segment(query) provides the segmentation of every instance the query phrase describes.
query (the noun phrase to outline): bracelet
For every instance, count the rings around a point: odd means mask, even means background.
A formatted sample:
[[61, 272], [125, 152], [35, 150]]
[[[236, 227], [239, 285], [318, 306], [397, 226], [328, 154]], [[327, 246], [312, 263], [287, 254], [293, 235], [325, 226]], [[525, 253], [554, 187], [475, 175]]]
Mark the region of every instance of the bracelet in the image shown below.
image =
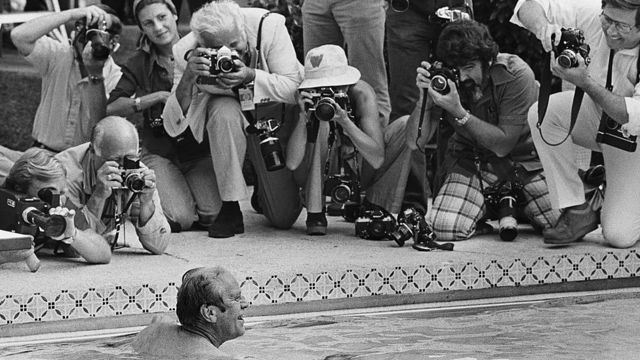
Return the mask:
[[136, 97], [134, 100], [134, 106], [133, 104], [134, 109], [136, 112], [140, 112], [142, 110], [141, 107], [141, 102], [140, 98]]
[[88, 79], [91, 83], [95, 84], [104, 81], [104, 77], [101, 75], [95, 75], [91, 74], [89, 76], [88, 74]]
[[463, 117], [459, 118], [458, 117], [454, 117], [454, 119], [457, 125], [461, 127], [465, 125], [470, 119], [471, 118], [471, 114], [468, 110], [466, 110], [465, 109], [466, 113]]

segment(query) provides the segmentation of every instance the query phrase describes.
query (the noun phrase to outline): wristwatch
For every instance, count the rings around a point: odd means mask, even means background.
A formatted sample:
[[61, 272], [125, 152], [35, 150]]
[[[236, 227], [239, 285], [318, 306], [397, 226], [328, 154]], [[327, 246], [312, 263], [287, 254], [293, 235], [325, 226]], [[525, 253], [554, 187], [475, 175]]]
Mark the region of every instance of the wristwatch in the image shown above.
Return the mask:
[[91, 83], [98, 83], [104, 81], [104, 77], [101, 75], [95, 75], [91, 74], [87, 76], [89, 77], [88, 78]]
[[135, 99], [134, 97], [134, 106], [133, 104], [134, 109], [136, 112], [140, 112], [142, 110], [141, 107], [141, 102], [140, 98], [136, 97]]
[[461, 127], [465, 125], [470, 119], [471, 117], [471, 113], [467, 110], [465, 108], [466, 114], [462, 117], [454, 117], [454, 119], [457, 125]]

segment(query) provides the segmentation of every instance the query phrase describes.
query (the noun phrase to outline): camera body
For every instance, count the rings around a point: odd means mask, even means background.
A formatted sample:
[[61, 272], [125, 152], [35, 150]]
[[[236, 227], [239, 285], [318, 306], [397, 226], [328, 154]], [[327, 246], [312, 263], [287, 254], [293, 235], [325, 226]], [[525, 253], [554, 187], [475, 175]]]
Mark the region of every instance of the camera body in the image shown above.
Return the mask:
[[355, 220], [355, 235], [363, 239], [374, 240], [381, 240], [387, 238], [389, 233], [395, 229], [396, 222], [392, 215], [380, 209], [367, 209], [362, 211], [359, 217]]
[[622, 130], [622, 125], [620, 124], [603, 112], [599, 127], [597, 132], [596, 139], [597, 142], [602, 143], [630, 152], [634, 152], [637, 147], [637, 136], [633, 135], [626, 137]]
[[235, 50], [230, 49], [225, 46], [223, 46], [218, 49], [214, 49], [208, 48], [202, 56], [210, 60], [211, 61], [211, 65], [209, 69], [209, 73], [215, 77], [221, 73], [228, 73], [232, 72], [237, 71], [237, 67], [234, 61], [240, 59], [238, 52]]
[[305, 112], [313, 112], [318, 120], [325, 121], [331, 121], [335, 115], [338, 106], [350, 113], [350, 101], [347, 93], [342, 91], [337, 91], [332, 88], [328, 87], [326, 88], [312, 89], [306, 90], [311, 93], [312, 99], [314, 103], [313, 106], [305, 105]]
[[360, 193], [361, 191], [359, 181], [355, 178], [349, 175], [343, 174], [337, 174], [328, 176], [324, 183], [324, 196], [331, 196], [332, 201], [336, 203], [345, 203], [349, 201], [351, 202], [360, 203]]
[[450, 67], [439, 61], [435, 61], [428, 70], [430, 75], [431, 83], [431, 87], [436, 91], [444, 95], [448, 94], [451, 90], [447, 80], [450, 80], [455, 83], [457, 87], [459, 87], [460, 79], [460, 75], [458, 69], [454, 67]]
[[486, 188], [483, 195], [488, 206], [491, 206], [497, 216], [499, 228], [499, 236], [504, 241], [513, 241], [518, 234], [517, 228], [518, 224], [516, 218], [516, 212], [518, 205], [522, 198], [522, 192], [523, 186], [520, 182], [508, 180]]
[[258, 134], [261, 153], [266, 167], [268, 171], [276, 171], [285, 167], [285, 159], [282, 147], [279, 138], [275, 135], [280, 126], [279, 122], [276, 119], [270, 118], [269, 119], [259, 120], [254, 124], [248, 127], [247, 130], [250, 133], [254, 133]]
[[4, 188], [0, 188], [0, 230], [11, 231], [22, 234], [36, 236], [40, 231], [49, 237], [56, 237], [62, 235], [66, 229], [66, 221], [61, 215], [49, 215], [49, 210], [53, 207], [59, 206], [59, 193], [50, 189], [46, 194], [41, 190], [38, 195], [44, 197], [48, 197], [49, 203], [39, 197], [33, 197]]
[[120, 167], [122, 180], [122, 185], [113, 189], [123, 189], [131, 191], [135, 193], [141, 192], [145, 187], [145, 181], [142, 175], [142, 170], [140, 164], [140, 160], [136, 158], [125, 156], [122, 166]]
[[585, 38], [582, 30], [571, 28], [561, 29], [561, 37], [559, 43], [554, 49], [557, 61], [559, 65], [565, 68], [578, 67], [578, 60], [577, 55], [580, 54], [585, 60], [586, 65], [590, 64], [590, 59], [589, 55], [590, 51], [590, 46], [585, 43]]
[[421, 229], [426, 223], [424, 219], [424, 216], [421, 211], [417, 210], [416, 208], [410, 207], [401, 212], [398, 216], [397, 227], [390, 233], [390, 237], [401, 247], [404, 246], [405, 242], [410, 239], [415, 238], [418, 233], [420, 233]]
[[[113, 43], [112, 35], [107, 30], [106, 21], [103, 21], [102, 24], [94, 24], [87, 26], [85, 19], [75, 22], [76, 35], [72, 41], [78, 46], [80, 51], [82, 51], [88, 42], [91, 41], [91, 47], [92, 57], [97, 60], [104, 61], [109, 57]], [[117, 43], [113, 51], [118, 47]]]

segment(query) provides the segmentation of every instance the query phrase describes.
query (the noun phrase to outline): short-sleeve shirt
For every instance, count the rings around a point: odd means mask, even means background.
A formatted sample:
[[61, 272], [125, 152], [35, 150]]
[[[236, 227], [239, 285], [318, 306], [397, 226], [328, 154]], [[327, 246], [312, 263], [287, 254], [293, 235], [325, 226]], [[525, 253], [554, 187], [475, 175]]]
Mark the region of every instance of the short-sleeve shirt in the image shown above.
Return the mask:
[[[88, 107], [82, 101], [82, 88], [80, 84], [81, 76], [72, 46], [49, 37], [45, 36], [37, 40], [32, 51], [26, 58], [38, 70], [42, 77], [41, 98], [34, 120], [32, 135], [35, 140], [56, 151], [61, 151], [70, 147], [89, 141], [93, 126], [98, 119], [90, 119]], [[109, 56], [103, 68], [104, 84], [107, 95], [115, 87], [121, 75], [121, 68]]]

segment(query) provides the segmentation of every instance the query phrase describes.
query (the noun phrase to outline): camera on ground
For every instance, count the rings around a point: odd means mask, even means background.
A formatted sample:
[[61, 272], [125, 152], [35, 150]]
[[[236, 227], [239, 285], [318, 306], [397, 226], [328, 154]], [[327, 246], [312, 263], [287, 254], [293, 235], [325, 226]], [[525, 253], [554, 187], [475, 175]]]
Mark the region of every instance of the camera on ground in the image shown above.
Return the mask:
[[394, 230], [396, 222], [392, 215], [382, 209], [375, 209], [363, 209], [359, 216], [355, 221], [355, 235], [363, 239], [372, 240], [382, 240], [388, 237], [390, 232]]
[[512, 241], [518, 236], [518, 223], [516, 219], [516, 215], [519, 202], [522, 197], [522, 190], [523, 186], [518, 182], [508, 180], [486, 188], [483, 195], [488, 206], [492, 208], [497, 215], [499, 236], [504, 241]]
[[324, 196], [331, 196], [332, 202], [343, 204], [349, 201], [357, 203], [360, 203], [360, 185], [357, 179], [347, 174], [337, 174], [328, 176], [324, 183]]

